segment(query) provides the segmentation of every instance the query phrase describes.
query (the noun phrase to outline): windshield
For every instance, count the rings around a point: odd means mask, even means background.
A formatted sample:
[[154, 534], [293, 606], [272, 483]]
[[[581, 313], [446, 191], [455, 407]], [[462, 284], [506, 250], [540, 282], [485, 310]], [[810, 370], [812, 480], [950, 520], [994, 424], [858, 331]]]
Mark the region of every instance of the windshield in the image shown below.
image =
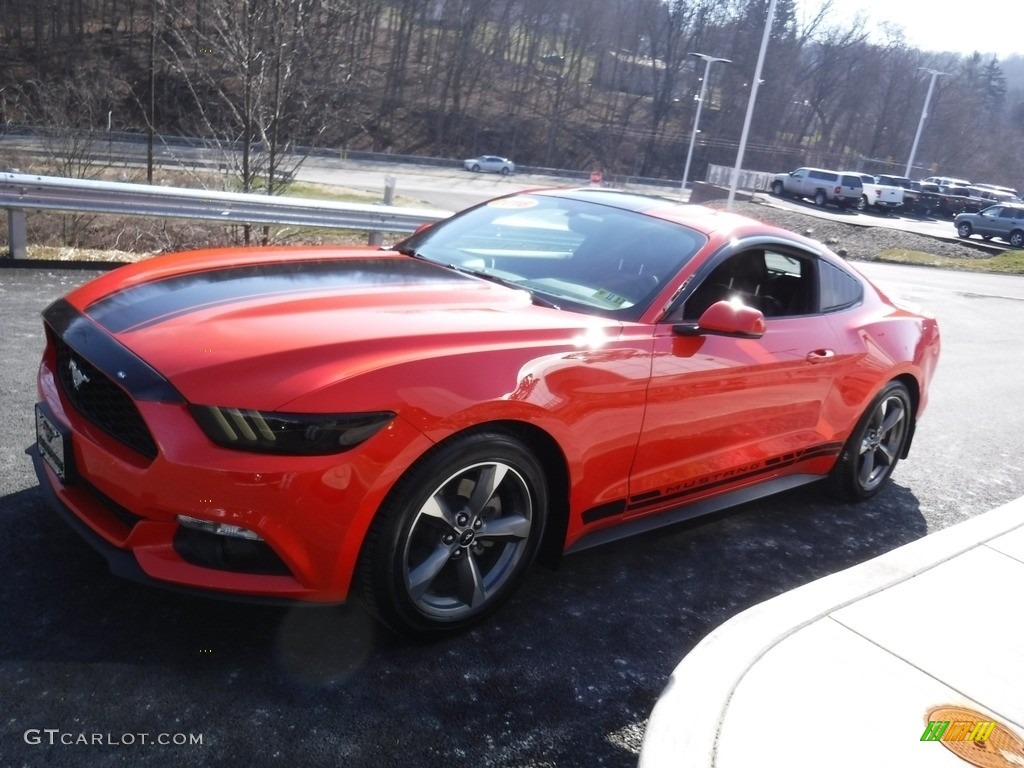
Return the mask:
[[413, 236], [396, 246], [404, 253], [527, 290], [547, 305], [632, 320], [638, 318], [658, 293], [707, 240], [702, 234], [676, 224], [617, 207], [555, 196], [521, 195], [498, 199], [469, 210]]

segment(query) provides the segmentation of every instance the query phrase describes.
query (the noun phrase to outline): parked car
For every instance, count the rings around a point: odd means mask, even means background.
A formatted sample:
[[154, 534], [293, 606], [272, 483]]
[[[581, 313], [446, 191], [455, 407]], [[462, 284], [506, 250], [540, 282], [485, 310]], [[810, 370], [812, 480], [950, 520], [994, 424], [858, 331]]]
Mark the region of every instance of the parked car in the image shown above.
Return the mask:
[[862, 182], [862, 194], [857, 203], [857, 209], [863, 211], [871, 209], [890, 211], [903, 205], [903, 188], [898, 185], [879, 182], [879, 177], [875, 177], [868, 174], [857, 174]]
[[932, 215], [945, 218], [953, 218], [965, 209], [969, 196], [966, 188], [950, 187], [945, 187], [929, 183], [922, 183], [922, 207], [926, 209], [925, 215]]
[[997, 204], [976, 213], [961, 213], [955, 217], [954, 224], [958, 235], [962, 238], [968, 238], [975, 234], [979, 235], [985, 240], [996, 238], [1006, 241], [1013, 247], [1018, 248], [1024, 247], [1024, 204]]
[[915, 181], [903, 176], [886, 175], [882, 174], [876, 177], [881, 184], [897, 186], [903, 189], [903, 197], [902, 212], [918, 215], [927, 215], [930, 211], [923, 203], [924, 199], [921, 182]]
[[1019, 191], [1015, 188], [985, 183], [977, 183], [972, 186], [1000, 195], [1015, 198], [1017, 198], [1011, 202], [1019, 202], [1021, 198]]
[[856, 206], [863, 193], [862, 181], [857, 174], [803, 167], [787, 173], [776, 174], [770, 186], [771, 191], [778, 196], [792, 196], [811, 200], [819, 207], [831, 204], [841, 208]]
[[328, 603], [360, 597], [381, 621], [401, 632], [432, 637], [463, 629], [487, 616], [511, 595], [536, 557], [550, 564], [566, 553], [821, 479], [843, 500], [867, 500], [883, 489], [898, 460], [906, 458], [939, 356], [939, 329], [933, 317], [898, 306], [819, 242], [734, 214], [618, 192], [562, 189], [523, 193], [489, 201], [420, 231], [386, 251], [370, 246], [234, 248], [161, 256], [122, 267], [76, 289], [44, 311], [46, 345], [38, 375], [34, 464], [44, 491], [77, 531], [103, 552], [117, 574], [181, 590], [247, 599]]
[[1021, 198], [1009, 190], [1000, 189], [982, 185], [976, 185], [969, 188], [973, 196], [988, 201], [988, 204], [1017, 203], [1021, 202]]
[[515, 164], [510, 159], [498, 156], [490, 155], [486, 155], [478, 157], [472, 158], [463, 161], [463, 165], [466, 170], [477, 172], [494, 172], [503, 175], [507, 175], [515, 171]]
[[940, 187], [944, 195], [954, 197], [960, 198], [960, 212], [975, 213], [991, 205], [993, 201], [980, 195], [981, 190], [968, 186], [951, 185], [951, 186]]
[[960, 186], [964, 187], [972, 185], [969, 180], [954, 177], [934, 176], [923, 179], [924, 184], [925, 183], [935, 184], [939, 186]]

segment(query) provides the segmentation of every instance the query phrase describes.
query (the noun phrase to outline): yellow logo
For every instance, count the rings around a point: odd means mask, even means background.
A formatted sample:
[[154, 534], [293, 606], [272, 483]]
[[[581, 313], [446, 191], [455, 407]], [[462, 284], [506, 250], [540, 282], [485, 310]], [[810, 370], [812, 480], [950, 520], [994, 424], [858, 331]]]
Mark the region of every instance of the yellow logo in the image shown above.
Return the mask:
[[1018, 768], [1024, 765], [1024, 740], [1004, 725], [975, 710], [954, 706], [941, 706], [932, 709], [927, 715], [925, 728], [920, 741], [937, 741], [960, 758], [979, 768]]

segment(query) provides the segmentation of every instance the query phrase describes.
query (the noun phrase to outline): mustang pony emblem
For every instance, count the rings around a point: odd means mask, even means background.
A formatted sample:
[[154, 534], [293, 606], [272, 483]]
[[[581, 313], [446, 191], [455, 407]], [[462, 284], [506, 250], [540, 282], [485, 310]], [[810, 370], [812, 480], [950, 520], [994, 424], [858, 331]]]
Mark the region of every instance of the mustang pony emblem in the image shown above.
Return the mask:
[[90, 382], [90, 378], [80, 369], [76, 361], [72, 360], [69, 363], [69, 368], [73, 386], [76, 391], [80, 390], [81, 386]]

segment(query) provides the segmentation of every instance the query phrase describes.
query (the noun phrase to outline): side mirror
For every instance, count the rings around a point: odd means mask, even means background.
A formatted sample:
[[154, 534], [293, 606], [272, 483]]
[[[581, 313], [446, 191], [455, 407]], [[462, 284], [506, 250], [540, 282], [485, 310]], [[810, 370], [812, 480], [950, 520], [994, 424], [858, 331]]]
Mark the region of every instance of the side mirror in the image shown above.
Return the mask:
[[763, 336], [766, 329], [765, 318], [761, 311], [747, 306], [738, 300], [722, 300], [711, 305], [700, 317], [697, 323], [678, 324], [673, 326], [673, 332], [683, 336], [718, 335], [740, 338], [757, 339]]

